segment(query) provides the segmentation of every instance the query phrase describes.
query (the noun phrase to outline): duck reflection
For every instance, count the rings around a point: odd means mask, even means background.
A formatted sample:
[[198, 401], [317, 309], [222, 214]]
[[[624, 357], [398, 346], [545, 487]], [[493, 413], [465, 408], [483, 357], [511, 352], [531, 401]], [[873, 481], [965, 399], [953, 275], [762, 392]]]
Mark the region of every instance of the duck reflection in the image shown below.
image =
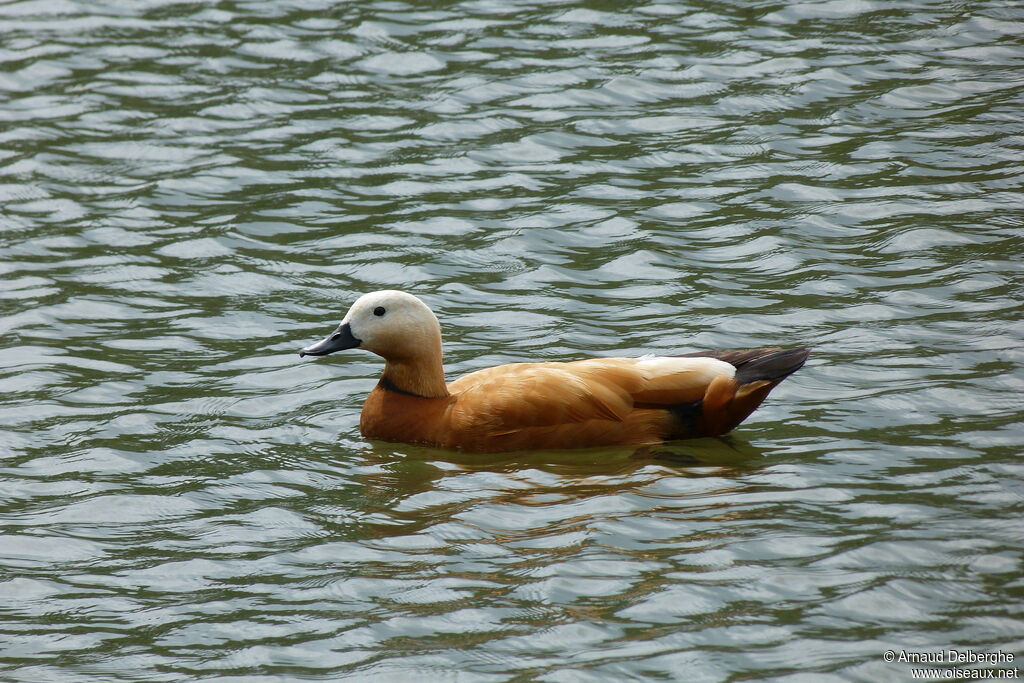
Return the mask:
[[[371, 538], [403, 536], [446, 525], [442, 533], [454, 532], [452, 525], [470, 521], [476, 527], [488, 526], [494, 532], [504, 527], [515, 536], [532, 529], [541, 533], [552, 522], [593, 506], [594, 518], [623, 506], [615, 498], [658, 497], [659, 482], [669, 482], [668, 487], [678, 489], [681, 497], [723, 494], [747, 487], [738, 479], [768, 462], [768, 450], [745, 441], [721, 438], [645, 447], [638, 449], [606, 448], [571, 451], [545, 451], [511, 454], [507, 458], [477, 455], [409, 445], [373, 442], [359, 453], [363, 465], [350, 474], [361, 493], [358, 504], [362, 509], [362, 532]], [[708, 486], [671, 486], [672, 479], [707, 480]], [[544, 520], [544, 508], [548, 508], [551, 520]]]

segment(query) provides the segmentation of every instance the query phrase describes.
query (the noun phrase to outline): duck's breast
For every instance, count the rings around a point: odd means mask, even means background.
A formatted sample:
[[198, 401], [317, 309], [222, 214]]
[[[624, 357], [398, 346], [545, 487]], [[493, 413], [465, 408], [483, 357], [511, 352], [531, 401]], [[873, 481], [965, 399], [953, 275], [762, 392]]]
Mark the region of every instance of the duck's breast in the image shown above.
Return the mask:
[[360, 432], [367, 438], [396, 442], [419, 443], [443, 446], [451, 446], [445, 416], [452, 397], [423, 398], [387, 390], [378, 386], [368, 395], [360, 417]]

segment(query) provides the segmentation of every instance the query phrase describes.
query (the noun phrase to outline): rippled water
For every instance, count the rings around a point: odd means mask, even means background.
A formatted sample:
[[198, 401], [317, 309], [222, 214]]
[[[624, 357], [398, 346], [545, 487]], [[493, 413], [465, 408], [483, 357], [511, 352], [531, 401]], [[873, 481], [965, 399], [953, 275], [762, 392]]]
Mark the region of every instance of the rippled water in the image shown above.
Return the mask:
[[[0, 677], [8, 681], [533, 680], [909, 680], [910, 665], [882, 661], [884, 650], [1024, 652], [1021, 283], [1024, 11], [1014, 2], [599, 3], [595, 2], [91, 2], [32, 0], [0, 4], [0, 330]], [[813, 345], [816, 355], [730, 438], [673, 443], [674, 461], [619, 449], [480, 457], [362, 440], [357, 413], [381, 363], [359, 352], [301, 361], [296, 350], [328, 333], [357, 294], [377, 288], [411, 289], [436, 308], [445, 330], [449, 375], [510, 361], [776, 345]]]

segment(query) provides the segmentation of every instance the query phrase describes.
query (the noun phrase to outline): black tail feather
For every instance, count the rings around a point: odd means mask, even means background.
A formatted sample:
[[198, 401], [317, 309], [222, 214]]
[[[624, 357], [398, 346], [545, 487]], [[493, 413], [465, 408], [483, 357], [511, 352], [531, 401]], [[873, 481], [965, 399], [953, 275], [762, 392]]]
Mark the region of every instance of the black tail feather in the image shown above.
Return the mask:
[[795, 372], [803, 366], [810, 353], [810, 348], [798, 348], [772, 352], [752, 360], [737, 367], [736, 382], [741, 386], [748, 383], [764, 380], [776, 382]]
[[794, 349], [767, 348], [744, 350], [698, 352], [685, 355], [689, 357], [712, 357], [728, 362], [737, 368], [736, 380], [739, 385], [765, 380], [776, 382], [799, 370], [804, 364], [810, 353], [810, 348], [801, 347]]

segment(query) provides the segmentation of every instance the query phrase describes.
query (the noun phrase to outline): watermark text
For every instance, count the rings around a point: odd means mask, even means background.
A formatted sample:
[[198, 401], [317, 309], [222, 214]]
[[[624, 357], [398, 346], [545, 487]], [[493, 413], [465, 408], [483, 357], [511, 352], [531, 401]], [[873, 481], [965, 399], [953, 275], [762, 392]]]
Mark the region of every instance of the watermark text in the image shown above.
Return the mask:
[[911, 666], [910, 671], [912, 679], [923, 680], [978, 680], [1020, 679], [1020, 669], [1014, 665], [1015, 657], [1014, 653], [998, 650], [991, 652], [980, 652], [964, 649], [945, 648], [944, 649], [912, 651], [906, 650], [886, 650], [883, 654], [884, 661], [911, 665], [930, 664], [944, 665], [937, 667], [923, 667]]

